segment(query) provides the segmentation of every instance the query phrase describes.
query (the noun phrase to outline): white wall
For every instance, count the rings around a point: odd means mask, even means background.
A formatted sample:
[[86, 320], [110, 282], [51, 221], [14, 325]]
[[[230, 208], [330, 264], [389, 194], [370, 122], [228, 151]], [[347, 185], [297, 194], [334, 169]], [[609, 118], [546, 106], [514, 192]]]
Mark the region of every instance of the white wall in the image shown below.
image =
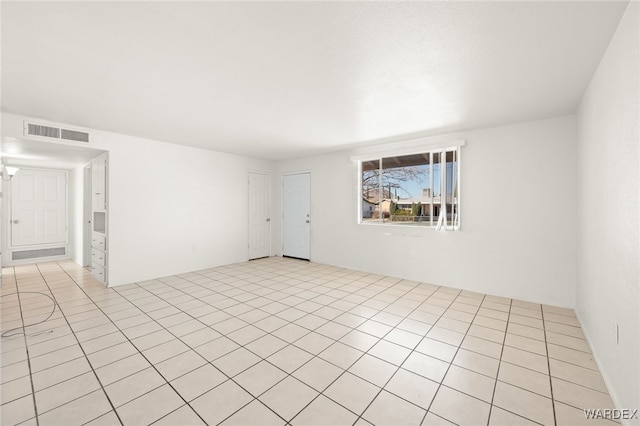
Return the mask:
[[[350, 161], [351, 151], [278, 163], [274, 186], [274, 208], [281, 208], [281, 174], [294, 171], [311, 171], [311, 257], [314, 261], [443, 285], [568, 307], [574, 307], [576, 272], [576, 193], [576, 128], [575, 117], [571, 116], [428, 138], [427, 143], [465, 139], [461, 162], [462, 230], [458, 232], [439, 232], [432, 229], [357, 224], [357, 165]], [[281, 253], [281, 214], [274, 214], [274, 253]]]
[[79, 166], [68, 171], [69, 181], [69, 219], [70, 223], [69, 228], [69, 237], [71, 258], [78, 264], [83, 265], [83, 243], [84, 229], [83, 225], [84, 221], [83, 209], [84, 187], [84, 177], [83, 172], [84, 166]]
[[[90, 147], [109, 151], [108, 195], [109, 203], [108, 231], [109, 285], [120, 285], [219, 265], [245, 261], [248, 257], [248, 171], [270, 172], [274, 166], [271, 162], [101, 131], [92, 131]], [[22, 121], [26, 118], [3, 113], [3, 136], [22, 137]], [[76, 220], [75, 241], [81, 232], [82, 220]], [[76, 215], [81, 215], [81, 206], [73, 209]]]
[[[578, 175], [579, 187], [578, 210], [579, 214], [578, 275], [576, 310], [611, 393], [619, 408], [640, 408], [640, 286], [639, 265], [640, 253], [639, 230], [639, 116], [640, 70], [638, 64], [639, 52], [639, 3], [631, 2], [583, 98], [578, 117], [579, 123]], [[614, 343], [613, 322], [619, 324], [619, 346]]]

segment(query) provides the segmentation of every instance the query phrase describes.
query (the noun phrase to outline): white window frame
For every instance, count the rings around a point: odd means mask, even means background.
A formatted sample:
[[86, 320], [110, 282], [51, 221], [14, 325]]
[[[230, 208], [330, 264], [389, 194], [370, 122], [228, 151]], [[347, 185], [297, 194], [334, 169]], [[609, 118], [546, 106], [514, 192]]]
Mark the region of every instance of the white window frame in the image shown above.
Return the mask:
[[[461, 147], [465, 145], [465, 141], [457, 141], [453, 143], [442, 144], [444, 143], [424, 145], [421, 150], [416, 147], [410, 147], [403, 149], [383, 149], [376, 152], [352, 156], [351, 160], [357, 162], [358, 179], [357, 200], [358, 224], [370, 226], [406, 227], [441, 230], [461, 230], [461, 219], [460, 215], [461, 207]], [[430, 224], [417, 226], [397, 223], [392, 224], [383, 221], [382, 209], [380, 205], [380, 221], [376, 222], [370, 221], [364, 222], [362, 215], [363, 190], [362, 183], [362, 163], [368, 161], [378, 161], [380, 177], [383, 172], [382, 159], [415, 154], [429, 155], [431, 199], [430, 208]], [[440, 196], [446, 193], [446, 152], [453, 152], [456, 160], [456, 208], [456, 212], [451, 221], [451, 226], [447, 222], [446, 217], [447, 213], [446, 202], [441, 204], [437, 222], [433, 220], [434, 195], [433, 180], [433, 154], [441, 153], [440, 170], [444, 171], [444, 175], [440, 179]], [[382, 194], [382, 179], [379, 179], [379, 194]]]

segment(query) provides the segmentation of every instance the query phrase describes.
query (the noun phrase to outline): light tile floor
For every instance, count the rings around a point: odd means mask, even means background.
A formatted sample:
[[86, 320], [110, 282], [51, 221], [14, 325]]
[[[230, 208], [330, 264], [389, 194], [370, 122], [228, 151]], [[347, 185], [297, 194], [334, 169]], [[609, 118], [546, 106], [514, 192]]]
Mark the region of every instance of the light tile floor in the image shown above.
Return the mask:
[[[203, 424], [248, 425], [449, 425], [600, 424], [584, 418], [584, 408], [614, 408], [573, 311], [291, 259], [269, 258], [107, 289], [94, 280], [86, 270], [69, 261], [4, 268], [1, 292], [2, 324], [1, 357], [1, 425], [199, 425]], [[21, 327], [43, 320], [51, 311], [57, 301], [53, 315], [44, 323], [27, 327], [25, 336]]]

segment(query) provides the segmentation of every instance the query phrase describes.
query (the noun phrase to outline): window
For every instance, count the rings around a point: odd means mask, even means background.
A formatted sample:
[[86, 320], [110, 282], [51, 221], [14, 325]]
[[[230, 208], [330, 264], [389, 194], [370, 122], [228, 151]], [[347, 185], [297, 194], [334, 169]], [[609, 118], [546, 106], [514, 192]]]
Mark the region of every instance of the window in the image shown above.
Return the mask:
[[359, 222], [364, 223], [434, 227], [438, 229], [457, 229], [460, 223], [459, 176], [459, 147], [449, 147], [415, 154], [392, 156], [360, 161], [360, 181], [362, 212]]

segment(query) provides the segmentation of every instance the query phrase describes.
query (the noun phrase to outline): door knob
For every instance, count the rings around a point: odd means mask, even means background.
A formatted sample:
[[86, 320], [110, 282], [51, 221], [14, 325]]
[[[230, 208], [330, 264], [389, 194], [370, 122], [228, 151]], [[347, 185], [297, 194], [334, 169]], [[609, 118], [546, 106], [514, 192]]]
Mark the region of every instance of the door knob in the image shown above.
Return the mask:
[[310, 223], [310, 219], [309, 221], [307, 218], [306, 223]]
[[13, 220], [14, 225], [15, 224], [19, 224], [19, 220]]
[[267, 217], [266, 222], [270, 222], [271, 220], [272, 219], [268, 218]]

